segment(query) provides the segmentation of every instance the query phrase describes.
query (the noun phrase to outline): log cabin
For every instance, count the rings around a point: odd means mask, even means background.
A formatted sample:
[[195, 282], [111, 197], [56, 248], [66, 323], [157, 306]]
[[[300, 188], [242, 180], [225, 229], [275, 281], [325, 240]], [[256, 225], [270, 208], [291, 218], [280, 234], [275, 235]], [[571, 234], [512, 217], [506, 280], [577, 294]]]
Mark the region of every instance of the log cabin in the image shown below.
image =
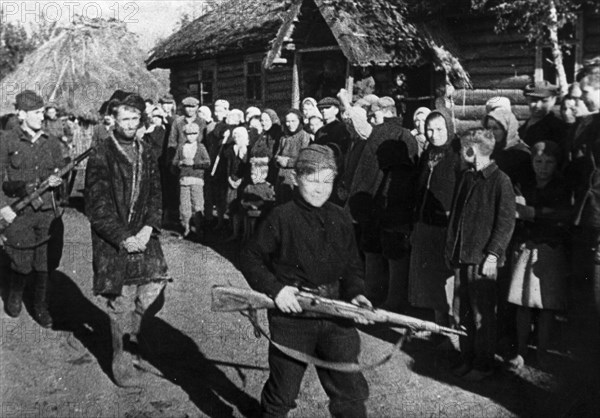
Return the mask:
[[[298, 107], [302, 98], [333, 95], [342, 87], [354, 92], [355, 98], [366, 94], [393, 95], [395, 74], [403, 73], [406, 78], [407, 116], [419, 106], [438, 106], [448, 84], [453, 86], [452, 101], [459, 131], [478, 125], [485, 112], [485, 101], [499, 95], [510, 98], [516, 117], [523, 122], [528, 116], [528, 107], [521, 90], [530, 82], [544, 80], [554, 81], [556, 77], [548, 45], [528, 42], [523, 34], [512, 32], [495, 33], [495, 17], [472, 11], [468, 0], [450, 0], [435, 13], [421, 13], [412, 9], [418, 2], [410, 0], [297, 0], [248, 2], [244, 0], [229, 0], [187, 25], [156, 46], [146, 61], [147, 69], [166, 68], [171, 69], [170, 88], [177, 101], [194, 94], [205, 105], [220, 97], [229, 100], [232, 107], [244, 108], [253, 105], [282, 112], [291, 107]], [[600, 55], [600, 15], [584, 10], [579, 14], [577, 22], [563, 30], [569, 40], [565, 50], [565, 65], [570, 83], [585, 60]]]

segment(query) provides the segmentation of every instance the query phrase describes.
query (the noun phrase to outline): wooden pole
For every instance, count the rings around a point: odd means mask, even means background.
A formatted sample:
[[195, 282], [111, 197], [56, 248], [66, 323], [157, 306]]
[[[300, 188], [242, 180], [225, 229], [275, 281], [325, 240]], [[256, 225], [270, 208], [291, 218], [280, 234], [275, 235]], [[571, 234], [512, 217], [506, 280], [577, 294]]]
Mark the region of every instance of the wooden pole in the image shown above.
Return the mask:
[[296, 52], [294, 52], [293, 62], [292, 69], [292, 90], [291, 107], [295, 109], [299, 109], [300, 105], [300, 88], [299, 67], [300, 55]]
[[348, 94], [348, 99], [351, 104], [353, 101], [353, 85], [354, 79], [351, 70], [351, 65], [349, 60], [347, 60], [346, 71], [346, 80], [345, 89], [347, 90]]

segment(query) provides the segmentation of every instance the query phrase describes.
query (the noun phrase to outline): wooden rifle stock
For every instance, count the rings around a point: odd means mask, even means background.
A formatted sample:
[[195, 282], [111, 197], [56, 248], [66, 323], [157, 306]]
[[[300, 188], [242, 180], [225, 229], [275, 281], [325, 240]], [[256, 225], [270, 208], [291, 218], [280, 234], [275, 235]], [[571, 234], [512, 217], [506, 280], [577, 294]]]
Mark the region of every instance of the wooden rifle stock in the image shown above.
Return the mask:
[[[302, 310], [324, 314], [330, 316], [351, 319], [364, 318], [375, 322], [401, 326], [416, 331], [427, 331], [440, 334], [467, 336], [464, 331], [441, 326], [429, 321], [422, 320], [408, 316], [394, 313], [380, 309], [373, 309], [362, 307], [346, 302], [326, 298], [301, 290], [296, 296]], [[213, 286], [212, 291], [212, 301], [211, 310], [221, 312], [243, 311], [250, 309], [271, 309], [276, 308], [274, 301], [266, 295], [252, 290], [226, 286]]]

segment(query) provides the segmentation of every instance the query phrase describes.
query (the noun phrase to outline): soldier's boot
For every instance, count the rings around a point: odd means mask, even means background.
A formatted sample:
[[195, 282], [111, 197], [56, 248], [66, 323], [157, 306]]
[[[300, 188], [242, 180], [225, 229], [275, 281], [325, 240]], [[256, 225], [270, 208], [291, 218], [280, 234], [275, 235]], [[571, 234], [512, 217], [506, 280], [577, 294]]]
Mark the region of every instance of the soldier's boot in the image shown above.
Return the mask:
[[112, 371], [114, 380], [117, 385], [121, 387], [141, 387], [142, 383], [140, 373], [134, 366], [132, 354], [124, 349], [125, 335], [117, 322], [111, 319], [111, 330], [113, 354], [112, 357]]
[[47, 296], [48, 294], [49, 276], [49, 272], [37, 272], [35, 280], [34, 293], [34, 299], [33, 308], [34, 314], [33, 318], [39, 325], [45, 328], [51, 328], [53, 324], [52, 318], [48, 310]]
[[28, 275], [24, 275], [16, 272], [11, 272], [11, 277], [9, 295], [6, 303], [5, 310], [7, 314], [11, 317], [15, 318], [19, 316], [22, 309], [22, 302], [24, 290], [27, 280]]

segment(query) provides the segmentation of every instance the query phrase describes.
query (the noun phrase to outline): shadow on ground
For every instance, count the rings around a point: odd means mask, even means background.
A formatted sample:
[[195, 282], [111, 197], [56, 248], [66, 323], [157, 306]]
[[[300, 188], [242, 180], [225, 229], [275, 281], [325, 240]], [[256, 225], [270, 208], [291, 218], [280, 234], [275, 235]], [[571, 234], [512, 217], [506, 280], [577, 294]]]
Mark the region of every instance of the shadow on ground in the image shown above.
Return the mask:
[[[143, 325], [141, 347], [143, 358], [158, 370], [156, 374], [179, 386], [188, 394], [190, 399], [202, 413], [212, 417], [232, 416], [233, 410], [232, 405], [246, 416], [254, 416], [259, 407], [258, 402], [240, 389], [211, 361], [204, 356], [192, 339], [160, 318], [151, 317]], [[53, 275], [53, 280], [51, 312], [55, 323], [55, 329], [71, 332], [97, 360], [104, 373], [111, 376], [110, 368], [111, 358], [110, 326], [107, 314], [86, 298], [74, 281], [64, 273], [56, 271]], [[223, 364], [241, 369], [246, 366], [233, 364]]]

